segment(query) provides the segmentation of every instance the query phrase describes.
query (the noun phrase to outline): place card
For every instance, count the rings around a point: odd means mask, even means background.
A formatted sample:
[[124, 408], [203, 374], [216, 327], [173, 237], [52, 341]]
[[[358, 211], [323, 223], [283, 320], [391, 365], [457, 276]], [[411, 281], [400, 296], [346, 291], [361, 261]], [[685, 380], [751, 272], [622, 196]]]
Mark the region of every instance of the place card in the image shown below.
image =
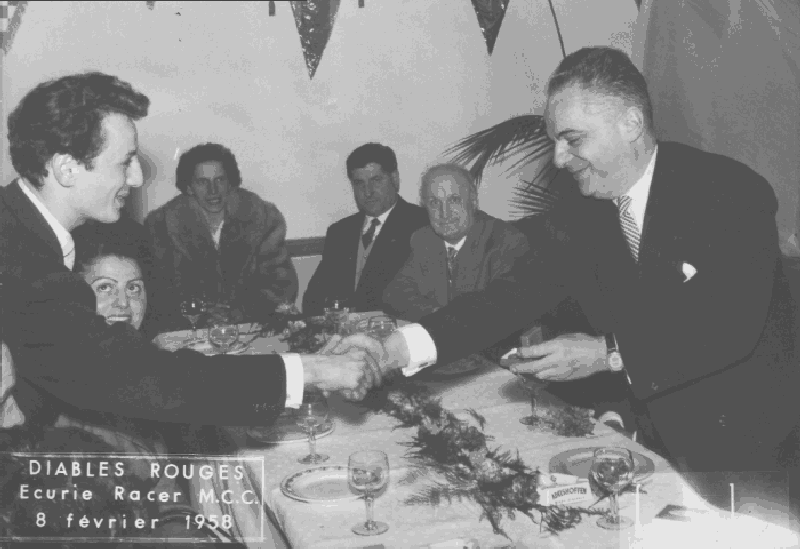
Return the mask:
[[577, 476], [557, 473], [543, 474], [539, 477], [539, 486], [537, 490], [539, 494], [541, 504], [546, 505], [573, 505], [591, 502], [594, 500], [588, 480]]

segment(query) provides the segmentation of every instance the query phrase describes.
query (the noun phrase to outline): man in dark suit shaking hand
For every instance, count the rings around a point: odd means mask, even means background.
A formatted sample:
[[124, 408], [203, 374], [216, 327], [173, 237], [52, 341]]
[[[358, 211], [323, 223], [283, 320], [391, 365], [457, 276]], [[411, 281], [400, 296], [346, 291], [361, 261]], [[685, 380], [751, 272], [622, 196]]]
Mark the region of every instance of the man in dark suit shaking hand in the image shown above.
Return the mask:
[[303, 313], [318, 314], [323, 311], [327, 298], [344, 299], [353, 311], [383, 310], [382, 296], [385, 288], [403, 266], [410, 252], [410, 238], [412, 233], [428, 223], [426, 211], [419, 206], [408, 203], [399, 196], [400, 180], [396, 155], [391, 148], [375, 143], [368, 143], [357, 148], [349, 155], [346, 163], [348, 175], [359, 212], [334, 223], [327, 230], [322, 259], [303, 296]]
[[627, 378], [632, 394], [650, 419], [670, 457], [699, 475], [729, 471], [765, 472], [777, 470], [776, 450], [797, 419], [798, 366], [797, 361], [798, 315], [782, 265], [775, 219], [777, 200], [769, 183], [750, 168], [729, 158], [675, 143], [656, 141], [645, 79], [624, 53], [607, 47], [580, 49], [563, 60], [549, 80], [546, 113], [547, 130], [555, 144], [555, 164], [572, 172], [583, 196], [554, 211], [549, 220], [560, 237], [553, 256], [540, 244], [502, 280], [494, 281], [482, 292], [458, 297], [445, 307], [400, 330], [386, 341], [385, 368], [402, 366], [407, 376], [434, 362], [445, 363], [490, 344], [542, 315], [567, 293], [577, 298], [599, 336], [568, 334], [520, 351], [523, 360], [512, 368], [553, 382], [583, 378], [614, 369]]

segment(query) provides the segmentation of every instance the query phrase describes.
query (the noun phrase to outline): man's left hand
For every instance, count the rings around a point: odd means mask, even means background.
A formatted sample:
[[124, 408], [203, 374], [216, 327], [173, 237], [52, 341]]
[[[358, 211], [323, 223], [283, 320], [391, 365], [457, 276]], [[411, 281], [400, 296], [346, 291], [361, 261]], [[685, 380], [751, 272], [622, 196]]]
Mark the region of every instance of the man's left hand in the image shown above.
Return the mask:
[[607, 362], [607, 350], [604, 337], [595, 337], [578, 333], [563, 335], [540, 344], [521, 348], [517, 351], [523, 359], [531, 360], [514, 364], [509, 368], [513, 373], [532, 375], [540, 379], [548, 381], [565, 381], [583, 378], [608, 369]]

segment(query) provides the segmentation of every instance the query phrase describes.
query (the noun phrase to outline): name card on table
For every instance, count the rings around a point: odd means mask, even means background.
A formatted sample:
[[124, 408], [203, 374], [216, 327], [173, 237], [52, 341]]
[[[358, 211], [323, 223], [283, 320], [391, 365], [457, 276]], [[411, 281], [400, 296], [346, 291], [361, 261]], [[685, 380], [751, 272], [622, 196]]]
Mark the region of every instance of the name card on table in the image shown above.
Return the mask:
[[594, 498], [591, 491], [588, 479], [583, 479], [578, 476], [555, 473], [543, 474], [540, 477], [540, 485], [537, 490], [539, 494], [541, 504], [546, 505], [574, 505], [593, 502]]

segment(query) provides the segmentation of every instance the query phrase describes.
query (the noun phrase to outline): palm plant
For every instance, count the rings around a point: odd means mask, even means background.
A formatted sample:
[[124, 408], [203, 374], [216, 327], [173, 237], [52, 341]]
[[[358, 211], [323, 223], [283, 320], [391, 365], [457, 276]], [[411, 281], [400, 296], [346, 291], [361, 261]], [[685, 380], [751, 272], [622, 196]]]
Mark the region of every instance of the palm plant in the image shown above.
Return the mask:
[[[531, 180], [521, 182], [515, 189], [515, 194], [511, 206], [523, 216], [541, 214], [550, 210], [560, 200], [570, 195], [569, 191], [574, 189], [569, 177], [560, 178], [561, 172], [553, 163], [553, 143], [547, 135], [543, 116], [528, 114], [513, 117], [489, 128], [472, 134], [452, 145], [444, 152], [454, 162], [464, 165], [471, 165], [470, 170], [479, 185], [485, 169], [488, 165], [503, 163], [514, 157], [516, 158], [506, 171], [510, 171], [528, 165], [537, 160], [544, 160], [542, 166]], [[551, 0], [548, 0], [556, 29], [563, 56], [567, 57], [555, 10]]]

